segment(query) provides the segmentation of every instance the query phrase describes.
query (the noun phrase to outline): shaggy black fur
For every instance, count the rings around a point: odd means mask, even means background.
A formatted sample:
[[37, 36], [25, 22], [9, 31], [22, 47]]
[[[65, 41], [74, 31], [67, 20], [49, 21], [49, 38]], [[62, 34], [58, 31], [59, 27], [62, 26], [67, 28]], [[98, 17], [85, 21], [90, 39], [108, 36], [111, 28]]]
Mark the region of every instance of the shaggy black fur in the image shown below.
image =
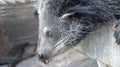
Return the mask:
[[[60, 38], [54, 40], [58, 40], [64, 38], [62, 37], [67, 37], [66, 41], [64, 41], [65, 45], [75, 45], [81, 41], [82, 39], [86, 38], [86, 36], [90, 34], [90, 32], [94, 31], [95, 30], [97, 25], [99, 25], [99, 23], [106, 24], [111, 24], [112, 21], [115, 20], [115, 17], [110, 13], [105, 5], [104, 5], [105, 3], [100, 0], [49, 0], [46, 5], [46, 10], [45, 14], [46, 13], [43, 18], [45, 22], [43, 23], [46, 24], [49, 26], [52, 26], [52, 28], [55, 28], [60, 32], [59, 37]], [[71, 16], [67, 17], [67, 19], [62, 19], [62, 20], [58, 18], [67, 13], [71, 13], [72, 12], [76, 13], [75, 14]], [[71, 28], [72, 26], [72, 30]]]
[[[53, 55], [49, 54], [49, 53], [55, 50], [56, 47], [57, 50], [57, 46], [60, 47], [58, 46], [63, 46], [63, 47], [58, 48], [61, 49], [66, 49], [66, 47], [70, 47], [70, 48], [75, 46], [90, 35], [92, 32], [96, 32], [97, 29], [97, 32], [100, 28], [100, 25], [104, 25], [108, 26], [112, 24], [116, 20], [115, 15], [113, 12], [112, 14], [109, 7], [108, 9], [108, 3], [105, 2], [101, 0], [45, 0], [41, 0], [40, 9], [41, 11], [39, 12], [41, 16], [39, 16], [40, 22], [40, 30], [41, 30], [39, 34], [41, 36], [40, 38], [41, 42], [40, 43], [41, 47], [44, 46], [43, 48], [41, 48], [39, 49], [44, 51], [38, 53], [43, 56], [44, 55], [40, 54], [40, 53], [45, 52], [45, 57], [41, 58], [43, 59], [39, 58], [43, 61], [47, 60]], [[46, 33], [46, 32], [49, 32], [50, 32], [50, 36]], [[118, 32], [116, 32], [115, 35], [116, 37], [118, 34]], [[68, 13], [72, 13], [72, 15], [69, 15], [68, 14]], [[46, 29], [47, 27], [48, 29], [48, 31]], [[50, 46], [51, 48], [47, 48]], [[65, 46], [65, 48], [64, 46], [62, 45], [66, 45]], [[45, 28], [45, 32], [42, 31], [44, 31]], [[54, 49], [51, 49], [53, 47]], [[65, 17], [66, 14], [67, 16]], [[118, 39], [117, 36], [116, 38]], [[99, 25], [99, 29], [98, 27]], [[51, 36], [52, 34], [52, 38]], [[46, 47], [45, 49], [45, 45]], [[56, 52], [57, 54], [57, 51]]]
[[[67, 8], [69, 5], [69, 2], [72, 6], [73, 4], [73, 6], [66, 9], [64, 10], [66, 11], [62, 12], [62, 15], [67, 13], [71, 13], [73, 12], [75, 13], [72, 18], [71, 16], [67, 18], [69, 18], [70, 19], [68, 20], [73, 19], [72, 21], [73, 21], [79, 20], [78, 25], [80, 24], [80, 25], [77, 30], [76, 32], [76, 30], [69, 32], [69, 36], [67, 40], [66, 42], [65, 40], [65, 45], [72, 45], [72, 46], [77, 44], [78, 43], [88, 35], [90, 34], [90, 32], [94, 31], [96, 27], [99, 23], [111, 24], [111, 22], [115, 19], [113, 15], [108, 11], [107, 10], [107, 9], [104, 5], [104, 9], [102, 5], [101, 7], [102, 3], [103, 5], [102, 1], [96, 0], [92, 1], [94, 0], [83, 0], [83, 1], [81, 0], [78, 5], [78, 2], [73, 2], [72, 0], [68, 0], [67, 4], [65, 5], [68, 5]], [[77, 19], [74, 20], [73, 17]], [[68, 21], [67, 23], [69, 23]], [[82, 24], [82, 28], [81, 26]]]

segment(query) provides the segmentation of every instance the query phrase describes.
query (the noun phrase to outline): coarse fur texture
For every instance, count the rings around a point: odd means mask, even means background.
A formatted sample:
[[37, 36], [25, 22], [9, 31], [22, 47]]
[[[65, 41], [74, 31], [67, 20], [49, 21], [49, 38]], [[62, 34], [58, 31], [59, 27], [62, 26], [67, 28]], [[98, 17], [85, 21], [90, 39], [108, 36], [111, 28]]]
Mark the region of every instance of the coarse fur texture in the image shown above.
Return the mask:
[[[37, 7], [39, 15], [39, 39], [38, 51], [38, 55], [41, 61], [45, 63], [48, 63], [48, 61], [51, 61], [54, 57], [63, 53], [72, 48], [76, 49], [77, 50], [83, 54], [90, 57], [91, 58], [98, 60], [98, 63], [99, 67], [120, 67], [119, 61], [120, 59], [120, 48], [118, 44], [120, 44], [120, 39], [119, 32], [120, 34], [119, 27], [119, 20], [116, 24], [117, 19], [119, 19], [119, 5], [118, 0], [113, 1], [109, 0], [39, 0], [39, 6]], [[116, 25], [114, 29], [112, 28], [112, 24], [114, 24]], [[14, 0], [13, 4], [15, 2]], [[115, 35], [115, 39], [114, 37]]]
[[40, 0], [38, 10], [40, 23], [39, 21], [39, 38], [38, 53], [39, 57], [42, 62], [47, 63], [52, 60], [55, 56], [59, 55], [76, 46], [77, 46], [77, 50], [83, 54], [99, 61], [99, 67], [105, 67], [110, 66], [115, 67], [119, 67], [119, 58], [120, 54], [119, 50], [120, 50], [118, 43], [119, 45], [118, 37], [116, 42], [115, 43], [114, 32], [115, 32], [115, 34], [119, 35], [119, 32], [116, 32], [114, 31], [117, 30], [119, 26], [115, 26], [117, 27], [114, 29], [113, 30], [112, 26], [114, 23], [115, 25], [117, 20], [115, 15], [109, 11], [109, 8], [107, 7], [107, 3], [106, 3], [101, 0]]

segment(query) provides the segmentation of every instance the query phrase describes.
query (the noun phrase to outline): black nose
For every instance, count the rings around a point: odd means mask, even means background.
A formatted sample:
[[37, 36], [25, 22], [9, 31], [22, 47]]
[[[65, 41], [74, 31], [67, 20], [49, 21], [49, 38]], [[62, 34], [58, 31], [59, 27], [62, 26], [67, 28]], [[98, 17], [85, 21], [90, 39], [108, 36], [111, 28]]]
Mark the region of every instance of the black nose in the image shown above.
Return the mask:
[[38, 52], [38, 57], [40, 60], [44, 60], [45, 58], [45, 54], [42, 50], [41, 52]]

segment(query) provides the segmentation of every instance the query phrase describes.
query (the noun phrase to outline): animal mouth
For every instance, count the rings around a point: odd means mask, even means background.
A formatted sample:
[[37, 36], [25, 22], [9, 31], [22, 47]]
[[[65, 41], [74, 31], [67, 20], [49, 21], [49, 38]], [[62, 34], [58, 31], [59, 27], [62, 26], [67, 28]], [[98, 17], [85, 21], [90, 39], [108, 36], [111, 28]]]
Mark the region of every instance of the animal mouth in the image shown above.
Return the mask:
[[47, 60], [43, 60], [45, 61], [40, 61], [45, 64], [49, 64], [49, 61]]

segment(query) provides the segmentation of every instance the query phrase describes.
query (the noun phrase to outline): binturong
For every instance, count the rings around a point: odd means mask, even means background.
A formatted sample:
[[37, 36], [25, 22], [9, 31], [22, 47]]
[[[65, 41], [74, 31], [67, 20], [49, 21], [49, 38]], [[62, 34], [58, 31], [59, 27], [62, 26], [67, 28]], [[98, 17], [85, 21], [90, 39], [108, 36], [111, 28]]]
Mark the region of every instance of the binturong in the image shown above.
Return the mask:
[[[81, 42], [87, 42], [86, 39], [90, 37], [90, 36], [94, 34], [98, 31], [102, 29], [104, 27], [108, 28], [106, 27], [112, 26], [113, 22], [116, 20], [114, 16], [107, 10], [107, 8], [104, 3], [100, 0], [40, 0], [39, 3], [38, 11], [39, 15], [39, 43], [37, 49], [38, 56], [41, 61], [47, 64], [48, 63], [55, 57], [61, 54], [62, 54], [72, 48], [79, 45], [83, 46], [87, 44], [83, 44], [81, 45]], [[93, 39], [92, 36], [91, 39]], [[102, 45], [102, 42], [101, 43]]]

